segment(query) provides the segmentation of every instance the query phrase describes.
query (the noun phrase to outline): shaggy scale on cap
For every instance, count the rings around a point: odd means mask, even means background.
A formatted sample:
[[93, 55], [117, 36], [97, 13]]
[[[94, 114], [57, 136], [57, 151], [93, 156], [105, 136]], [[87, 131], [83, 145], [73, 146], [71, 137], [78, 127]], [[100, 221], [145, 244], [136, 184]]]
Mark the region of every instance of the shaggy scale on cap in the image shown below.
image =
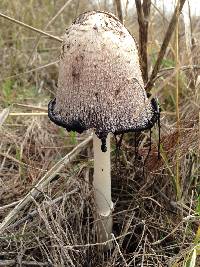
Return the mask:
[[88, 129], [93, 128], [96, 134], [104, 143], [109, 132], [116, 134], [132, 131], [140, 131], [152, 127], [157, 119], [157, 112], [155, 107], [148, 99], [145, 91], [139, 64], [138, 52], [135, 41], [128, 31], [113, 14], [105, 12], [98, 12], [94, 11], [85, 13], [79, 16], [67, 30], [64, 37], [61, 54], [58, 84], [58, 88], [56, 98], [49, 103], [49, 116], [52, 121], [63, 127], [68, 131], [77, 131], [79, 134]]

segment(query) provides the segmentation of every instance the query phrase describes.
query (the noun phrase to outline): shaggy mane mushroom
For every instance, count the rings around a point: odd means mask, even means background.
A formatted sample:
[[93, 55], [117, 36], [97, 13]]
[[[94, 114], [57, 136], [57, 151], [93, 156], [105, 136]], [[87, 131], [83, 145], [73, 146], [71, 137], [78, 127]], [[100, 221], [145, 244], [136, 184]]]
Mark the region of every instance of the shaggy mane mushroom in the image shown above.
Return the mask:
[[140, 68], [137, 46], [134, 39], [127, 30], [114, 15], [106, 12], [96, 11], [81, 14], [66, 31], [63, 42], [62, 47], [59, 71], [58, 88], [55, 99], [49, 103], [49, 116], [52, 121], [58, 125], [64, 127], [68, 131], [76, 131], [79, 133], [92, 128], [94, 132], [93, 142], [94, 148], [94, 194], [98, 217], [101, 219], [98, 225], [98, 241], [103, 242], [111, 238], [112, 228], [112, 213], [113, 205], [111, 197], [110, 137], [110, 133], [117, 134], [140, 131], [151, 128], [157, 120], [158, 116], [158, 112], [154, 104], [148, 98], [145, 91]]

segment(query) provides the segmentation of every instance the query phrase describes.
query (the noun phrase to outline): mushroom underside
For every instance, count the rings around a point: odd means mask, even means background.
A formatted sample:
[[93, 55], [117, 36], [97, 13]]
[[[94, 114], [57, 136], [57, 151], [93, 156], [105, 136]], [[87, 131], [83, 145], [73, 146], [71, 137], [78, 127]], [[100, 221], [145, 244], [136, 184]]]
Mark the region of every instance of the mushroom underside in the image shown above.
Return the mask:
[[107, 136], [110, 132], [116, 135], [117, 135], [129, 132], [139, 132], [144, 130], [151, 129], [158, 120], [159, 114], [158, 106], [156, 101], [153, 97], [151, 100], [151, 109], [149, 113], [151, 114], [151, 118], [148, 113], [148, 118], [140, 123], [134, 124], [135, 125], [128, 124], [124, 127], [121, 125], [116, 126], [115, 128], [109, 129], [109, 125], [108, 123], [108, 127], [100, 125], [98, 121], [98, 124], [88, 125], [77, 115], [76, 118], [72, 118], [65, 120], [61, 114], [58, 113], [60, 112], [55, 112], [56, 98], [55, 98], [49, 102], [48, 109], [48, 113], [50, 120], [59, 126], [60, 126], [64, 128], [68, 131], [75, 131], [79, 133], [81, 133], [91, 128], [93, 128], [97, 136], [102, 140], [102, 139], [106, 139]]

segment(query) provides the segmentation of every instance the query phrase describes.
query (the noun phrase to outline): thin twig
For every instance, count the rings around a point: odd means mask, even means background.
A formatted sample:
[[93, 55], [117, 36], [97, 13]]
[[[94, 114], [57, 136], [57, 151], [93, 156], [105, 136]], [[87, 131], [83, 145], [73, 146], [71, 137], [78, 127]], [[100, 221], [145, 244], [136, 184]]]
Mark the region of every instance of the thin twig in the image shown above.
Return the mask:
[[[200, 65], [187, 65], [183, 66], [180, 66], [180, 70], [185, 71], [185, 70], [196, 69], [200, 69]], [[167, 67], [169, 68], [164, 68], [160, 70], [159, 69], [159, 73], [160, 73], [173, 70], [176, 68], [174, 67]]]
[[[170, 74], [170, 76], [166, 79], [165, 80], [160, 89], [161, 90], [168, 82], [169, 84], [169, 80], [173, 78], [176, 74], [176, 68], [174, 67], [170, 67], [168, 68], [164, 68], [160, 70], [158, 74], [154, 80], [154, 82], [163, 77], [163, 75], [166, 75], [168, 71], [169, 72], [174, 71], [174, 72]], [[200, 65], [187, 65], [189, 66], [184, 66], [180, 67], [179, 71], [187, 71], [193, 69], [197, 70], [200, 69]]]
[[186, 0], [180, 0], [180, 4], [179, 2], [176, 7], [173, 15], [170, 22], [166, 33], [161, 47], [159, 52], [158, 57], [152, 72], [150, 77], [145, 87], [146, 91], [149, 92], [152, 88], [154, 84], [155, 80], [156, 77], [158, 73], [167, 48], [169, 44], [170, 40], [176, 26], [176, 25], [184, 4]]
[[[188, 216], [188, 212], [192, 209], [186, 206], [187, 205], [182, 205], [178, 202], [176, 202], [167, 197], [156, 185], [154, 187], [157, 192], [166, 200], [164, 201], [167, 201], [170, 206], [175, 209], [180, 211], [180, 212], [184, 214], [184, 216]], [[196, 213], [193, 210], [191, 211], [194, 213]], [[184, 208], [187, 210], [182, 209]]]
[[104, 242], [90, 243], [84, 244], [68, 245], [67, 245], [63, 247], [67, 249], [71, 249], [84, 248], [82, 249], [89, 247], [104, 246], [105, 246], [112, 242], [116, 240], [118, 240], [128, 235], [132, 234], [132, 231], [130, 231], [126, 233], [118, 236], [116, 237], [115, 238], [115, 239], [112, 238]]
[[58, 59], [57, 61], [46, 64], [32, 69], [24, 72], [13, 75], [6, 77], [0, 79], [0, 81], [1, 81], [14, 78], [22, 75], [31, 73], [32, 72], [40, 70], [45, 68], [56, 64], [59, 63]]
[[182, 220], [181, 223], [180, 221], [174, 229], [173, 227], [173, 230], [163, 238], [152, 243], [150, 244], [153, 245], [157, 245], [161, 243], [165, 240], [170, 236], [174, 234], [178, 229], [181, 225], [182, 224]]
[[37, 183], [32, 189], [15, 207], [5, 218], [1, 224], [0, 227], [0, 234], [2, 234], [7, 228], [16, 218], [17, 217], [19, 212], [29, 203], [34, 199], [36, 199], [42, 192], [45, 186], [47, 186], [49, 182], [50, 183], [60, 170], [72, 161], [80, 152], [82, 150], [92, 141], [92, 136], [89, 136], [89, 137], [79, 144], [69, 153], [52, 167]]
[[116, 245], [117, 251], [118, 249], [119, 254], [121, 257], [124, 263], [123, 267], [124, 265], [124, 267], [128, 267], [126, 260], [124, 257], [123, 253], [121, 251], [120, 246], [116, 239], [114, 234], [112, 232], [111, 235]]
[[42, 172], [47, 172], [47, 170], [35, 167], [25, 163], [25, 162], [22, 161], [17, 159], [14, 157], [6, 153], [4, 153], [0, 151], [0, 156], [5, 157], [3, 158], [11, 159], [9, 160], [13, 161], [18, 164], [22, 166], [24, 166], [28, 168], [30, 168], [41, 171]]
[[13, 208], [12, 207], [17, 205], [20, 201], [20, 200], [13, 202], [3, 206], [0, 206], [0, 211], [3, 211], [9, 208]]
[[31, 26], [20, 21], [6, 15], [2, 13], [0, 13], [0, 17], [2, 17], [6, 19], [22, 26], [36, 32], [48, 37], [57, 41], [61, 42], [64, 41], [60, 38], [51, 34], [45, 32], [32, 26]]
[[47, 110], [47, 107], [42, 107], [29, 105], [25, 104], [15, 103], [13, 105], [24, 108], [34, 110], [42, 111], [47, 112], [48, 108]]
[[153, 2], [151, 3], [154, 8], [165, 22], [168, 23], [170, 22], [168, 20], [165, 16]]

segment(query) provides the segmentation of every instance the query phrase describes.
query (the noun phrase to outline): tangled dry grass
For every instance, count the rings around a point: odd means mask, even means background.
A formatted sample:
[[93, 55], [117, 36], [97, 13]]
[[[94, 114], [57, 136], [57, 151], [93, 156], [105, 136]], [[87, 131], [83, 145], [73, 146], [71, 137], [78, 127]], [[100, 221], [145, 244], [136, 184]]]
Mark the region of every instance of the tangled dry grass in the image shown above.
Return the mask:
[[[179, 87], [179, 107], [180, 121], [177, 129], [176, 102], [176, 92], [175, 43], [171, 41], [152, 94], [158, 96], [162, 108], [161, 123], [161, 157], [159, 161], [157, 148], [158, 138], [157, 129], [152, 130], [152, 147], [148, 156], [150, 139], [148, 132], [138, 136], [138, 156], [135, 158], [135, 134], [126, 134], [123, 140], [121, 148], [118, 154], [114, 140], [112, 146], [112, 195], [115, 205], [113, 235], [113, 250], [104, 253], [100, 250], [101, 246], [96, 241], [93, 225], [94, 205], [93, 201], [92, 174], [93, 168], [91, 143], [89, 142], [76, 158], [64, 165], [48, 184], [19, 211], [16, 218], [0, 236], [0, 266], [123, 266], [190, 266], [195, 248], [196, 254], [196, 266], [199, 266], [199, 253], [200, 231], [199, 218], [200, 214], [199, 153], [200, 144], [199, 103], [200, 96], [199, 63], [200, 48], [198, 20], [195, 16], [192, 20], [193, 45], [189, 53], [185, 44], [184, 23], [180, 20], [179, 46], [179, 65], [181, 70], [178, 75]], [[59, 43], [39, 35], [1, 18], [0, 22], [1, 28], [0, 48], [1, 90], [0, 94], [1, 116], [0, 134], [1, 138], [0, 165], [0, 217], [1, 223], [17, 204], [37, 183], [46, 173], [78, 144], [85, 140], [89, 134], [79, 135], [70, 134], [53, 125], [46, 116], [47, 104], [55, 93], [58, 69], [57, 62], [59, 55]], [[86, 10], [98, 8], [98, 4], [91, 3], [91, 1], [71, 1], [64, 10], [65, 1], [28, 1], [22, 5], [22, 0], [6, 1], [1, 2], [1, 12], [13, 17], [56, 36], [62, 36], [64, 30], [78, 14]], [[162, 12], [152, 7], [150, 21], [149, 60], [153, 66], [163, 35], [163, 30], [169, 18], [164, 16]], [[130, 31], [137, 36], [137, 16], [131, 8], [126, 14], [126, 24]], [[103, 1], [99, 1], [100, 8], [114, 12], [113, 5]], [[50, 20], [58, 14], [55, 20]]]

